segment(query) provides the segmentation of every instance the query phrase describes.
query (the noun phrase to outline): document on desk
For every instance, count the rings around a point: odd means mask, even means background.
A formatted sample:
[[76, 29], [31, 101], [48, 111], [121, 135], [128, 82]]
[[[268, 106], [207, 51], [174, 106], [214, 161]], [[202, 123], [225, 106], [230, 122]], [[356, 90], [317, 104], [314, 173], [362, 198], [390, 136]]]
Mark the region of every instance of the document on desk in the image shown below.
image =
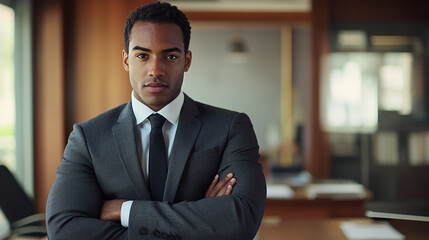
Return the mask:
[[325, 183], [314, 183], [310, 184], [305, 188], [305, 192], [306, 196], [310, 199], [320, 198], [343, 199], [362, 199], [366, 197], [365, 188], [360, 184], [352, 182], [337, 182], [339, 183], [331, 182]]
[[293, 198], [294, 194], [294, 190], [292, 188], [285, 184], [280, 185], [278, 184], [267, 184], [267, 198], [272, 199], [288, 199]]
[[383, 221], [376, 222], [372, 221], [347, 221], [341, 223], [340, 227], [345, 235], [350, 240], [402, 240], [406, 237], [400, 233], [395, 229], [387, 222]]

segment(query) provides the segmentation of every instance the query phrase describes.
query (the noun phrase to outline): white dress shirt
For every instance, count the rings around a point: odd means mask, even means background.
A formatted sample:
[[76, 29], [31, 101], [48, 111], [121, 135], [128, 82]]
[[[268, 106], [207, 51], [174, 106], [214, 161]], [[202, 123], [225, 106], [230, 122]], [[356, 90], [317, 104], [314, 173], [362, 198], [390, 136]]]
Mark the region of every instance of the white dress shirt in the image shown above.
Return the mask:
[[[174, 100], [157, 112], [154, 111], [144, 104], [135, 98], [133, 90], [131, 98], [132, 107], [136, 120], [136, 124], [135, 128], [136, 134], [136, 141], [138, 153], [141, 161], [142, 170], [145, 178], [147, 180], [150, 173], [149, 170], [149, 149], [151, 125], [148, 119], [149, 116], [155, 113], [162, 115], [166, 120], [162, 129], [168, 157], [167, 158], [168, 162], [171, 151], [179, 120], [180, 112], [184, 102], [184, 95], [182, 91]], [[124, 227], [128, 227], [129, 223], [129, 219], [132, 201], [127, 201], [122, 204], [121, 213], [121, 223]]]

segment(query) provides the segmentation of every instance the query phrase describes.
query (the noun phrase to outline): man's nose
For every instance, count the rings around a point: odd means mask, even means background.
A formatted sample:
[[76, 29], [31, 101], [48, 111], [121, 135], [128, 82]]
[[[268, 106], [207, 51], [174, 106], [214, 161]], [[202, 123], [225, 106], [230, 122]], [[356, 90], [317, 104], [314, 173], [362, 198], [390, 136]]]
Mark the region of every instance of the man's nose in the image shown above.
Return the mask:
[[164, 66], [162, 60], [159, 58], [153, 58], [151, 62], [150, 63], [149, 70], [148, 72], [151, 77], [155, 77], [163, 76], [164, 74]]

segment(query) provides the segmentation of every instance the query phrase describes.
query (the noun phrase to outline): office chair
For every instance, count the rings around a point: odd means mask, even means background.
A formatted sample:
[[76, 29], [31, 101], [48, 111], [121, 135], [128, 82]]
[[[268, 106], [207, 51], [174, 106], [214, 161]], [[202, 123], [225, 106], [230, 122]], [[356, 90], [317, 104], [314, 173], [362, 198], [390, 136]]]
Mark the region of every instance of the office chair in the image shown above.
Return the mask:
[[46, 228], [44, 225], [45, 214], [37, 214], [33, 200], [28, 196], [12, 174], [4, 165], [0, 165], [0, 207], [9, 223], [10, 223], [11, 236], [19, 236], [42, 237], [46, 236]]

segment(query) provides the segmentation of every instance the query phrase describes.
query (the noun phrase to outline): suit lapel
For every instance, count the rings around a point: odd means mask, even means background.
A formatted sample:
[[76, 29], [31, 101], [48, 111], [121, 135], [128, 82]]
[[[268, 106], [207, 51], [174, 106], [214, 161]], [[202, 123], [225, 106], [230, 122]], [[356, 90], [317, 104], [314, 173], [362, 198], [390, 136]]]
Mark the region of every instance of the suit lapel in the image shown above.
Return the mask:
[[164, 194], [164, 200], [173, 203], [182, 174], [186, 164], [187, 160], [196, 140], [202, 125], [202, 122], [195, 117], [200, 114], [194, 101], [185, 95], [185, 100], [180, 114], [179, 123], [176, 134], [169, 160], [168, 172]]
[[121, 162], [128, 176], [139, 199], [146, 200], [150, 200], [151, 198], [150, 191], [149, 191], [145, 180], [143, 175], [141, 165], [137, 151], [136, 145], [135, 134], [135, 120], [130, 101], [125, 107], [121, 113], [116, 124], [112, 129], [113, 136], [119, 153]]

